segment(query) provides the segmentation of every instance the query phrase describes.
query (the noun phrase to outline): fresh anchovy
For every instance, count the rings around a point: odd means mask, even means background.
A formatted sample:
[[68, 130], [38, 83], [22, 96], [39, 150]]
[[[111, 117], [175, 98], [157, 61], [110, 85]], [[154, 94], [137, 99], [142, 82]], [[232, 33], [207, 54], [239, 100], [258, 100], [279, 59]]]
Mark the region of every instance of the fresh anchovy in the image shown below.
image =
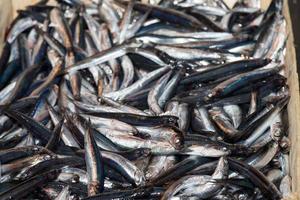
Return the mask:
[[7, 37], [7, 41], [10, 43], [13, 43], [14, 41], [21, 33], [29, 28], [30, 28], [36, 24], [37, 22], [30, 17], [25, 17], [27, 18], [20, 19], [17, 21], [11, 29]]
[[285, 104], [286, 102], [282, 104], [284, 105], [280, 105], [274, 108], [276, 109], [272, 110], [271, 114], [270, 114], [262, 121], [265, 123], [263, 123], [256, 127], [256, 128], [253, 132], [250, 137], [248, 137], [244, 142], [243, 140], [243, 144], [248, 145], [252, 144], [257, 137], [261, 135], [264, 131], [268, 129], [273, 120], [279, 115], [281, 110]]
[[41, 174], [25, 181], [20, 183], [17, 185], [12, 187], [5, 191], [1, 193], [0, 194], [1, 199], [8, 200], [14, 198], [21, 198], [31, 193], [34, 189], [37, 186], [41, 187], [41, 186], [46, 184], [48, 182], [46, 181], [52, 180], [56, 177], [57, 173], [58, 172], [53, 171], [45, 174]]
[[129, 27], [130, 22], [133, 10], [133, 7], [135, 3], [134, 1], [130, 1], [127, 6], [126, 11], [124, 12], [122, 20], [120, 25], [121, 29], [121, 31], [119, 35], [119, 41], [117, 42], [121, 43], [124, 42], [128, 27]]
[[210, 81], [225, 73], [229, 75], [233, 75], [238, 72], [243, 72], [240, 70], [245, 70], [245, 71], [258, 68], [264, 66], [270, 62], [270, 60], [264, 59], [265, 60], [257, 59], [252, 59], [250, 60], [242, 60], [234, 62], [232, 62], [217, 66], [213, 71], [209, 70], [206, 72], [197, 72], [187, 77], [181, 82], [187, 84], [192, 82], [197, 81], [201, 82]]
[[106, 200], [117, 199], [121, 199], [123, 198], [128, 199], [139, 198], [143, 199], [146, 196], [150, 198], [148, 199], [156, 199], [160, 197], [164, 190], [163, 188], [159, 187], [143, 187], [141, 188], [127, 189], [120, 191], [116, 191], [103, 193], [92, 197], [84, 198], [84, 200], [91, 200], [102, 199]]
[[[61, 56], [65, 55], [66, 51], [65, 47], [58, 41], [54, 38], [50, 36], [47, 32], [45, 32], [38, 27], [36, 27], [37, 32], [41, 35], [48, 45], [50, 46]], [[42, 42], [44, 42], [43, 39]]]
[[163, 184], [172, 180], [175, 180], [181, 177], [182, 177], [182, 175], [186, 173], [200, 165], [206, 162], [208, 162], [208, 159], [206, 158], [195, 156], [189, 156], [189, 157], [177, 163], [172, 166], [167, 170], [164, 173], [160, 174], [150, 182], [154, 185], [159, 185]]
[[248, 164], [258, 169], [260, 169], [268, 164], [273, 158], [276, 154], [278, 150], [278, 145], [276, 142], [272, 142], [266, 146], [268, 148], [261, 152], [262, 151], [257, 152], [258, 155], [247, 158], [246, 161]]
[[[68, 68], [72, 66], [75, 62], [75, 57], [73, 49], [73, 44], [71, 36], [71, 32], [69, 27], [65, 19], [62, 15], [63, 15], [60, 9], [55, 8], [51, 10], [50, 15], [50, 19], [61, 38], [62, 39], [67, 51], [65, 56], [65, 60], [66, 68]], [[71, 74], [69, 74], [72, 92], [74, 96], [75, 100], [76, 99], [80, 98], [80, 78], [79, 73], [75, 72]]]
[[119, 155], [112, 153], [106, 152], [102, 152], [103, 157], [104, 161], [107, 160], [107, 164], [113, 167], [114, 168], [116, 168], [116, 170], [127, 178], [128, 178], [129, 181], [132, 182], [137, 185], [140, 186], [145, 184], [145, 178], [143, 172], [138, 169], [135, 165], [125, 158]]
[[275, 32], [277, 23], [279, 23], [279, 20], [277, 20], [278, 15], [275, 13], [274, 15], [269, 18], [266, 24], [267, 28], [266, 26], [265, 30], [259, 35], [258, 40], [258, 41], [255, 46], [253, 56], [254, 58], [263, 57], [267, 54], [268, 51], [271, 47], [273, 39], [275, 36]]
[[197, 183], [200, 185], [202, 185], [210, 181], [211, 179], [211, 177], [209, 176], [186, 176], [173, 183], [164, 194], [165, 195], [161, 198], [164, 199], [171, 199], [176, 197], [172, 197], [181, 190], [188, 187], [193, 186], [193, 183]]
[[24, 126], [27, 129], [34, 134], [34, 136], [41, 140], [41, 143], [45, 145], [50, 138], [52, 134], [52, 132], [44, 126], [38, 122], [22, 113], [14, 110], [9, 110], [9, 109], [4, 112], [8, 115], [8, 116], [16, 120], [17, 120], [17, 122]]
[[136, 125], [140, 125], [140, 126], [144, 125], [148, 125], [152, 126], [164, 124], [167, 125], [169, 124], [170, 125], [176, 124], [178, 118], [175, 116], [170, 115], [152, 116], [139, 115], [126, 113], [118, 113], [96, 112], [86, 112], [86, 114], [95, 116], [100, 117], [106, 119], [116, 119], [124, 122], [129, 124]]
[[93, 44], [97, 47], [98, 50], [101, 50], [100, 41], [101, 37], [99, 37], [100, 35], [98, 33], [100, 29], [100, 25], [88, 14], [87, 13], [83, 13], [83, 16], [86, 23], [88, 27], [90, 33], [93, 40]]
[[171, 23], [179, 24], [183, 26], [189, 26], [194, 27], [197, 29], [201, 29], [203, 28], [201, 22], [199, 21], [195, 18], [189, 15], [177, 11], [173, 9], [163, 8], [157, 6], [153, 6], [145, 4], [140, 3], [136, 2], [138, 3], [135, 3], [133, 8], [141, 12], [146, 12], [147, 10], [151, 10], [149, 15], [160, 19], [165, 20]]
[[[79, 147], [80, 145], [80, 143], [74, 138], [72, 133], [71, 132], [63, 122], [62, 127], [62, 129], [61, 138], [66, 145], [75, 147]], [[50, 117], [53, 122], [55, 126], [58, 126], [61, 121], [63, 121], [63, 120], [56, 111], [51, 105], [48, 105], [48, 111], [50, 115]], [[83, 146], [82, 144], [81, 146]], [[82, 143], [83, 145], [83, 142]]]
[[150, 127], [142, 126], [136, 126], [137, 130], [138, 130], [139, 134], [144, 135], [142, 136], [146, 138], [148, 137], [157, 140], [166, 140], [168, 141], [175, 146], [180, 146], [182, 143], [184, 137], [182, 133], [182, 132], [175, 127], [169, 126], [171, 127], [165, 126]]
[[14, 88], [13, 92], [12, 90], [8, 97], [3, 103], [4, 104], [9, 104], [13, 102], [16, 98], [18, 98], [22, 97], [23, 94], [24, 96], [24, 90], [28, 90], [28, 89], [30, 85], [28, 82], [31, 78], [35, 76], [42, 65], [41, 63], [34, 65], [26, 68], [22, 73], [19, 78], [16, 82]]
[[158, 100], [162, 91], [165, 87], [172, 72], [170, 71], [167, 73], [158, 80], [153, 88], [149, 91], [148, 98], [147, 97], [148, 104], [150, 108], [153, 112], [157, 114], [161, 114], [163, 111], [161, 107], [159, 105]]
[[233, 77], [227, 80], [222, 82], [212, 89], [210, 93], [208, 94], [208, 98], [214, 98], [220, 96], [227, 95], [249, 83], [262, 79], [275, 74], [276, 73], [280, 71], [280, 67], [273, 67], [275, 68], [271, 68], [256, 70], [248, 73], [244, 73]]
[[128, 87], [115, 92], [113, 92], [109, 93], [103, 96], [110, 98], [111, 98], [115, 100], [123, 100], [131, 94], [137, 91], [141, 90], [141, 88], [148, 84], [168, 71], [169, 71], [170, 68], [168, 67], [162, 67], [148, 74], [144, 77], [138, 81]]
[[45, 90], [45, 88], [49, 87], [49, 86], [61, 72], [62, 70], [62, 64], [63, 64], [62, 60], [58, 60], [55, 64], [55, 66], [53, 66], [53, 68], [48, 77], [40, 86], [33, 91], [32, 92], [30, 95], [34, 96], [39, 94], [40, 93], [44, 90]]
[[103, 191], [104, 179], [104, 170], [102, 158], [101, 153], [98, 148], [91, 130], [89, 128], [89, 130], [85, 132], [85, 138], [84, 136], [85, 146], [85, 158], [87, 167], [87, 171], [89, 179], [88, 184], [88, 195], [91, 196], [95, 195]]
[[216, 183], [213, 182], [214, 179], [221, 179], [226, 178], [228, 169], [228, 165], [227, 161], [225, 161], [223, 157], [221, 157], [215, 171], [211, 176], [191, 176], [185, 177], [179, 180], [169, 187], [162, 198], [163, 199], [169, 199], [173, 196], [176, 196], [176, 192], [177, 193], [181, 191], [183, 192], [183, 196], [198, 196], [201, 198], [208, 198], [218, 192], [221, 188], [221, 186]]
[[127, 45], [124, 44], [122, 45], [115, 47], [110, 48], [112, 49], [108, 49], [105, 51], [101, 51], [101, 52], [94, 55], [73, 65], [69, 68], [65, 70], [66, 72], [70, 73], [75, 72], [78, 70], [88, 68], [93, 66], [94, 65], [98, 65], [103, 63], [111, 59], [117, 58], [126, 54], [128, 50], [126, 49]]
[[[268, 199], [281, 199], [281, 194], [274, 184], [268, 181], [266, 177], [259, 171], [252, 167], [244, 163], [234, 159], [229, 159], [229, 166], [232, 166], [234, 169], [235, 170], [250, 178], [253, 183], [257, 185], [262, 191], [263, 195]], [[251, 179], [250, 177], [251, 175]]]
[[[192, 188], [186, 188], [184, 192], [192, 196], [199, 196], [202, 198], [207, 198], [214, 195], [215, 194], [223, 187], [217, 183], [213, 183], [213, 180], [212, 183], [209, 182], [201, 186], [196, 186], [195, 188], [191, 187]], [[228, 171], [228, 164], [227, 160], [222, 157], [221, 157], [214, 172], [211, 177], [213, 179], [211, 180], [222, 179], [226, 179]]]
[[134, 75], [135, 75], [134, 71], [134, 67], [132, 62], [128, 56], [123, 56], [121, 59], [121, 65], [124, 75], [122, 83], [120, 87], [121, 88], [125, 88], [129, 86], [134, 80]]
[[28, 146], [24, 147], [18, 147], [5, 150], [1, 150], [0, 155], [0, 160], [2, 164], [4, 164], [12, 161], [23, 157], [35, 155], [35, 154], [44, 152], [47, 153], [51, 153], [51, 152], [44, 148], [39, 146]]
[[54, 199], [58, 200], [85, 199], [152, 199], [176, 200], [197, 199], [227, 200], [246, 199], [274, 199], [289, 198], [294, 191], [290, 153], [295, 143], [288, 134], [289, 129], [286, 114], [290, 95], [286, 67], [286, 46], [289, 42], [287, 24], [283, 14], [284, 0], [272, 0], [266, 10], [261, 9], [261, 0], [220, 1], [212, 0], [126, 0], [59, 0], [53, 5], [50, 1], [43, 0], [19, 10], [9, 27], [3, 27], [5, 34], [0, 59], [0, 199]]
[[171, 78], [170, 79], [166, 85], [159, 98], [158, 99], [158, 103], [161, 108], [163, 108], [167, 102], [175, 92], [176, 88], [178, 85], [184, 73], [184, 70], [180, 70]]
[[181, 29], [174, 27], [170, 28], [167, 26], [160, 28], [158, 28], [154, 26], [153, 30], [150, 29], [147, 33], [152, 34], [150, 35], [167, 36], [178, 37], [189, 38], [193, 38], [204, 39], [204, 40], [208, 39], [212, 39], [219, 40], [222, 38], [231, 38], [233, 37], [232, 33], [226, 32], [207, 32], [199, 31], [201, 32], [191, 31], [182, 31]]
[[100, 100], [104, 102], [104, 103], [109, 105], [124, 112], [128, 112], [134, 114], [144, 115], [148, 115], [148, 114], [134, 107], [124, 104], [122, 104], [118, 102], [111, 99], [105, 97], [101, 97]]

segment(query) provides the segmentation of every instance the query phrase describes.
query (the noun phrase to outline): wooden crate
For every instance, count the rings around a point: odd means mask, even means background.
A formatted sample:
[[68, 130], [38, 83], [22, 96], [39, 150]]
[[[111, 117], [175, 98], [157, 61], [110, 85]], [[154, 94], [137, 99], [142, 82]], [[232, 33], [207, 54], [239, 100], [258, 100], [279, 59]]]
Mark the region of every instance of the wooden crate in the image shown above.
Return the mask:
[[[298, 146], [299, 141], [300, 143], [300, 105], [299, 86], [294, 45], [294, 41], [289, 10], [287, 1], [284, 0], [284, 8], [283, 12], [285, 17], [287, 21], [287, 30], [288, 34], [287, 49], [285, 61], [286, 67], [285, 69], [291, 96], [290, 101], [287, 108], [288, 118], [289, 136], [291, 140], [292, 144], [290, 155], [290, 168], [292, 180], [292, 188], [293, 194], [287, 199], [300, 199], [300, 145]], [[25, 7], [28, 5], [38, 2], [38, 0], [0, 0], [0, 26], [1, 30], [0, 35], [0, 51], [2, 50], [5, 31], [14, 17], [16, 17], [17, 13], [16, 11]], [[267, 8], [271, 0], [261, 0], [263, 9]], [[225, 0], [229, 5], [233, 5], [233, 0]], [[50, 0], [50, 4], [54, 2], [54, 0]]]

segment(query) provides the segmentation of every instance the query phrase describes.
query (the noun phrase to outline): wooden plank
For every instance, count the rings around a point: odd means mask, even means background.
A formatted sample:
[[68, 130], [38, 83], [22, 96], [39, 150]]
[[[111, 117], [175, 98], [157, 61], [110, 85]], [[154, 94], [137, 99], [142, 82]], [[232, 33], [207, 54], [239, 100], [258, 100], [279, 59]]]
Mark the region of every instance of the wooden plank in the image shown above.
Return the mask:
[[298, 144], [300, 141], [300, 104], [299, 89], [299, 85], [296, 62], [296, 57], [294, 45], [294, 40], [292, 28], [290, 15], [287, 1], [284, 1], [284, 8], [283, 12], [285, 16], [287, 23], [287, 30], [288, 34], [287, 49], [285, 59], [286, 71], [286, 75], [288, 79], [288, 86], [289, 84], [291, 98], [287, 108], [288, 112], [289, 138], [290, 137], [292, 144], [290, 155], [290, 163], [292, 182], [292, 189], [295, 194], [290, 199], [300, 199], [300, 185], [298, 182], [300, 179], [300, 147]]
[[12, 15], [11, 14], [13, 10], [12, 11], [12, 7], [11, 0], [0, 0], [0, 15], [1, 13], [0, 20], [0, 29], [1, 27], [0, 36], [0, 53], [2, 52], [4, 41], [4, 37], [7, 29], [12, 19]]
[[[289, 134], [292, 144], [290, 156], [290, 162], [292, 181], [292, 186], [293, 194], [287, 199], [300, 199], [300, 185], [297, 180], [300, 180], [300, 146], [296, 145], [300, 142], [300, 102], [299, 89], [298, 76], [297, 72], [295, 51], [294, 44], [294, 40], [291, 23], [289, 11], [287, 1], [284, 1], [284, 10], [283, 12], [286, 18], [287, 22], [287, 29], [289, 37], [287, 43], [287, 48], [285, 60], [286, 60], [286, 75], [288, 79], [288, 83], [290, 88], [291, 98], [287, 108], [289, 121], [288, 120], [289, 130]], [[16, 16], [16, 10], [22, 9], [28, 5], [32, 4], [37, 2], [39, 0], [0, 0], [0, 29], [5, 30], [8, 26], [12, 19], [12, 18]], [[262, 9], [266, 9], [270, 2], [270, 0], [263, 0], [261, 5]], [[0, 52], [3, 45], [4, 31], [0, 31]], [[233, 1], [231, 0], [225, 0], [228, 1]]]

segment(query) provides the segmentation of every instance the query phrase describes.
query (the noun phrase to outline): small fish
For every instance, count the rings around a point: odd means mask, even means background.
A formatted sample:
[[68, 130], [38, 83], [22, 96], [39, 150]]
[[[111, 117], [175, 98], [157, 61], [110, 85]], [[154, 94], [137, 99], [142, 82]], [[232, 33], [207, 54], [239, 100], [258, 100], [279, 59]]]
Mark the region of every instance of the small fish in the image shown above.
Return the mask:
[[290, 152], [294, 144], [288, 133], [288, 121], [284, 118], [290, 95], [285, 64], [286, 45], [289, 41], [286, 21], [283, 12], [283, 0], [272, 0], [267, 10], [261, 9], [259, 0], [226, 1], [198, 0], [172, 1], [166, 0], [116, 1], [106, 0], [58, 0], [54, 6], [50, 1], [43, 0], [19, 10], [7, 29], [0, 59], [0, 199], [108, 199], [163, 199], [167, 200], [184, 199], [275, 199], [288, 198], [292, 191]]
[[93, 196], [97, 194], [102, 192], [104, 189], [104, 170], [102, 158], [101, 153], [98, 148], [91, 130], [90, 129], [85, 132], [84, 142], [85, 140], [85, 156], [87, 171], [89, 179], [88, 184], [88, 194], [89, 196]]

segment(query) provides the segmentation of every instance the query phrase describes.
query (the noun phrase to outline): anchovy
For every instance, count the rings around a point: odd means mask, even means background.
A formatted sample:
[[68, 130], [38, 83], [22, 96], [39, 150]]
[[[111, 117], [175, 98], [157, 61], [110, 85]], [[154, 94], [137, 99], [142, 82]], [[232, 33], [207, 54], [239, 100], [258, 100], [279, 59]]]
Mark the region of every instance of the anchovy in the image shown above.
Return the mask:
[[41, 140], [41, 143], [45, 145], [50, 138], [52, 134], [52, 132], [43, 125], [26, 115], [17, 111], [8, 109], [6, 109], [5, 112], [8, 116], [14, 119], [19, 123], [28, 129], [28, 131], [32, 132], [34, 135], [36, 137]]
[[116, 113], [96, 112], [86, 112], [86, 114], [96, 116], [103, 118], [113, 119], [117, 119], [126, 123], [134, 125], [140, 125], [140, 126], [144, 125], [148, 125], [153, 126], [163, 124], [169, 125], [176, 124], [177, 120], [177, 117], [175, 116], [170, 115], [156, 116], [150, 116], [140, 115], [125, 113]]
[[116, 170], [127, 178], [130, 182], [135, 184], [136, 185], [141, 186], [145, 184], [145, 178], [143, 172], [138, 169], [135, 165], [125, 158], [117, 154], [108, 152], [102, 152], [102, 154], [105, 162], [105, 159], [107, 164], [107, 165], [111, 166], [116, 169]]
[[222, 186], [218, 185], [219, 184], [213, 182], [213, 179], [221, 179], [226, 178], [226, 176], [228, 169], [228, 165], [227, 160], [226, 162], [222, 156], [219, 161], [216, 168], [214, 173], [210, 176], [195, 176], [191, 175], [178, 180], [166, 190], [162, 199], [169, 199], [173, 196], [174, 196], [182, 190], [183, 194], [178, 196], [187, 196], [185, 197], [193, 196], [197, 196], [201, 198], [208, 198], [216, 193], [220, 190]]
[[13, 43], [15, 40], [21, 33], [29, 28], [30, 28], [36, 24], [37, 22], [30, 17], [26, 17], [24, 18], [18, 19], [8, 34], [7, 39], [8, 43]]
[[85, 156], [87, 171], [89, 179], [88, 184], [88, 195], [91, 196], [95, 195], [102, 192], [104, 189], [104, 170], [102, 158], [101, 153], [98, 148], [91, 130], [89, 128], [89, 130], [85, 132], [85, 138], [84, 136], [85, 146]]
[[150, 108], [153, 112], [157, 114], [161, 114], [163, 112], [161, 108], [158, 103], [158, 100], [163, 89], [168, 81], [169, 78], [172, 72], [170, 71], [167, 73], [158, 80], [153, 88], [149, 91], [148, 98], [147, 97], [148, 104]]
[[[161, 7], [148, 5], [137, 2], [137, 3], [134, 4], [133, 8], [141, 12], [146, 12], [147, 10], [151, 10], [149, 15], [157, 18], [160, 19], [168, 21], [168, 22], [178, 24], [184, 26], [189, 26], [193, 27], [197, 29], [202, 29], [202, 25], [200, 21], [199, 21], [195, 18], [191, 16], [177, 11], [173, 9], [163, 8]], [[120, 1], [118, 3], [122, 4], [124, 3]]]
[[268, 181], [266, 177], [260, 172], [254, 168], [244, 163], [234, 159], [229, 159], [229, 166], [231, 166], [240, 173], [250, 178], [254, 185], [255, 183], [262, 191], [264, 196], [268, 199], [281, 199], [281, 194], [274, 184]]
[[0, 194], [1, 199], [8, 199], [6, 200], [13, 198], [21, 198], [29, 194], [34, 190], [36, 186], [41, 187], [41, 186], [46, 184], [47, 182], [47, 181], [55, 179], [57, 172], [54, 171], [43, 174], [41, 174], [32, 178], [22, 182], [17, 185], [12, 187], [5, 191], [1, 193]]
[[268, 8], [263, 11], [258, 0], [229, 1], [195, 0], [176, 1], [164, 0], [114, 0], [58, 0], [54, 6], [50, 1], [42, 0], [20, 9], [8, 27], [2, 27], [5, 32], [0, 59], [0, 199], [143, 199], [183, 199], [229, 199], [274, 199], [289, 198], [293, 192], [290, 151], [295, 145], [288, 133], [288, 122], [285, 118], [290, 95], [285, 64], [286, 47], [289, 43], [283, 0], [272, 0]]

